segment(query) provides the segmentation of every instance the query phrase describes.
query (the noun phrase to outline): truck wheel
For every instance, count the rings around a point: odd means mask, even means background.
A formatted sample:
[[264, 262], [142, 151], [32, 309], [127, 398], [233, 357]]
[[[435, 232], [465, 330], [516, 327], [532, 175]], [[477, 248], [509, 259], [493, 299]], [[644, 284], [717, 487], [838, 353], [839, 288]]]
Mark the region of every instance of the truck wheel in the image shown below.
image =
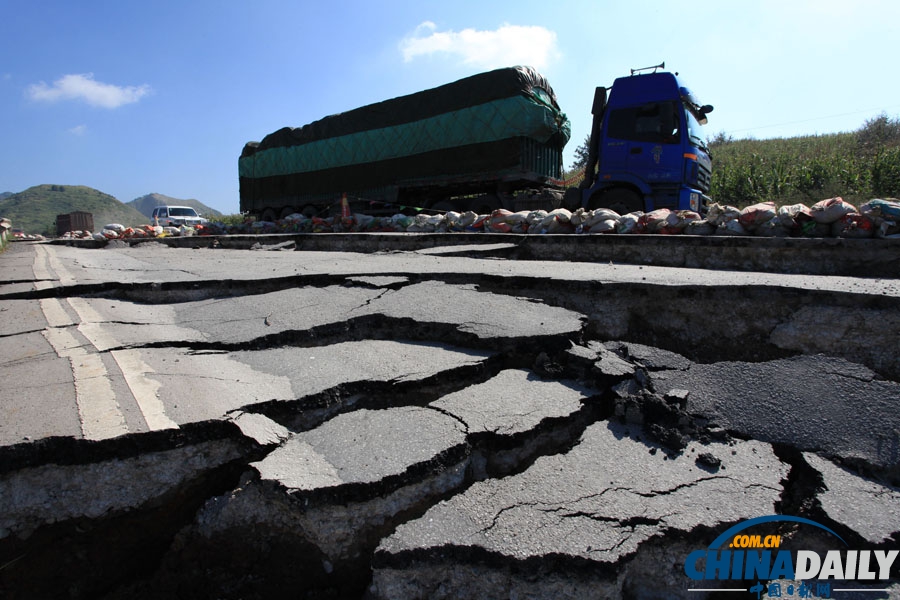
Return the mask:
[[287, 206], [289, 207], [284, 207], [280, 212], [280, 218], [283, 219], [288, 216], [295, 213], [296, 212], [293, 207]]
[[621, 215], [644, 210], [644, 203], [642, 198], [636, 191], [626, 188], [615, 188], [592, 198], [590, 206], [591, 209], [602, 207], [609, 208]]
[[582, 200], [581, 189], [576, 187], [570, 187], [565, 190], [562, 206], [567, 209], [573, 212], [582, 206]]
[[278, 218], [273, 208], [267, 208], [261, 212], [260, 221], [273, 222]]

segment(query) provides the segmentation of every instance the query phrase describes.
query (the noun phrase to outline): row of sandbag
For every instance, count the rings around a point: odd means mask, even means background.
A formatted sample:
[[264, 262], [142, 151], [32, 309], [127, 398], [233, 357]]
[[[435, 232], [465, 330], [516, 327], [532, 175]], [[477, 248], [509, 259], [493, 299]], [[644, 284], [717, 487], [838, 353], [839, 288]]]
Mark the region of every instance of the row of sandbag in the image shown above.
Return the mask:
[[771, 202], [758, 203], [742, 209], [714, 204], [709, 209], [706, 220], [710, 227], [715, 227], [715, 232], [736, 235], [827, 237], [863, 238], [878, 237], [900, 237], [900, 203], [895, 200], [872, 199], [858, 208], [839, 197], [819, 201], [810, 207], [803, 204], [796, 204], [777, 207]]
[[137, 227], [126, 227], [122, 224], [112, 223], [104, 226], [101, 231], [95, 233], [81, 230], [66, 232], [60, 238], [65, 239], [87, 240], [92, 239], [98, 241], [121, 239], [139, 239], [168, 237], [191, 236], [203, 233], [196, 228], [183, 225], [179, 227], [166, 227], [150, 225], [144, 225]]
[[292, 214], [277, 222], [258, 221], [237, 226], [228, 226], [212, 223], [196, 229], [191, 227], [165, 227], [146, 225], [132, 229], [119, 224], [106, 225], [100, 233], [72, 232], [63, 237], [101, 240], [239, 233], [391, 232], [481, 232], [547, 234], [580, 233], [795, 236], [818, 237], [900, 237], [900, 201], [873, 199], [858, 208], [838, 197], [820, 201], [810, 207], [800, 203], [778, 207], [772, 202], [758, 203], [742, 209], [727, 205], [713, 204], [704, 216], [689, 210], [658, 209], [650, 212], [635, 212], [623, 215], [606, 208], [569, 210], [561, 208], [550, 211], [540, 210], [513, 212], [500, 208], [489, 214], [450, 211], [440, 214], [394, 215], [386, 218], [360, 214], [323, 218]]
[[528, 233], [582, 233], [732, 235], [831, 237], [900, 237], [900, 201], [873, 199], [858, 208], [838, 197], [819, 201], [811, 207], [801, 204], [778, 207], [772, 202], [758, 203], [742, 209], [726, 205], [712, 204], [705, 217], [694, 211], [659, 209], [647, 213], [637, 212], [621, 215], [609, 209], [579, 210], [572, 212], [565, 209], [512, 212], [500, 209], [489, 215], [478, 216], [473, 213], [449, 213], [445, 215], [425, 216], [406, 231], [482, 229], [489, 232]]
[[366, 231], [375, 226], [385, 230], [415, 232], [448, 231], [480, 231], [504, 233], [530, 233], [534, 234], [583, 233], [794, 236], [821, 237], [890, 237], [900, 234], [900, 203], [893, 200], [874, 199], [858, 208], [838, 197], [823, 200], [810, 207], [800, 203], [778, 207], [772, 202], [759, 203], [740, 209], [728, 205], [712, 204], [705, 217], [694, 211], [659, 209], [647, 213], [637, 212], [621, 215], [607, 208], [591, 210], [579, 209], [573, 212], [564, 209], [511, 212], [503, 209], [494, 210], [490, 215], [450, 212], [440, 215], [395, 216], [381, 221], [355, 214], [351, 221], [343, 220], [344, 230]]

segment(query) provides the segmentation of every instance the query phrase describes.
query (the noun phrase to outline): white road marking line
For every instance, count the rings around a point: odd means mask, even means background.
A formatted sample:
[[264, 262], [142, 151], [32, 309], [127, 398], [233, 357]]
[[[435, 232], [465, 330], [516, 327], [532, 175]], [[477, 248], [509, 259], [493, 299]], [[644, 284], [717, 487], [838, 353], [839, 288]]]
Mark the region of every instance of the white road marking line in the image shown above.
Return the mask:
[[76, 283], [75, 279], [69, 271], [64, 266], [59, 259], [54, 249], [50, 247], [41, 247], [47, 253], [47, 261], [51, 270], [56, 273], [58, 280], [61, 285], [72, 285]]
[[[122, 350], [110, 352], [123, 374], [126, 383], [137, 403], [150, 430], [178, 428], [178, 424], [165, 414], [165, 406], [159, 398], [160, 384], [148, 377], [154, 370], [140, 358], [140, 353], [136, 350]], [[67, 300], [78, 315], [81, 322], [77, 329], [98, 349], [118, 348], [121, 344], [101, 325], [105, 319], [84, 299], [72, 297]]]
[[107, 439], [128, 433], [128, 429], [110, 383], [106, 369], [99, 354], [88, 352], [66, 328], [49, 328], [44, 330], [43, 335], [54, 348], [58, 356], [69, 359], [75, 382], [76, 400], [84, 438], [94, 440]]
[[42, 311], [50, 327], [63, 327], [75, 325], [74, 321], [65, 310], [61, 302], [57, 298], [40, 299], [39, 301]]
[[[83, 434], [86, 439], [104, 439], [128, 433], [127, 425], [111, 384], [108, 372], [98, 351], [119, 347], [120, 343], [103, 327], [104, 318], [83, 298], [72, 297], [66, 300], [79, 318], [73, 321], [59, 299], [40, 299], [40, 305], [50, 327], [42, 332], [59, 356], [70, 360], [75, 382], [76, 398]], [[142, 360], [138, 350], [119, 350], [111, 353], [150, 430], [178, 428], [178, 424], [165, 414], [165, 407], [159, 396], [160, 384], [148, 377], [154, 370]], [[35, 278], [43, 280], [34, 282], [37, 289], [49, 289], [57, 281], [62, 285], [75, 284], [75, 279], [58, 258], [52, 248], [37, 245], [34, 266]], [[74, 325], [90, 343], [93, 349], [81, 345], [67, 327]]]
[[159, 399], [159, 390], [162, 385], [146, 376], [156, 372], [141, 359], [139, 351], [135, 350], [119, 350], [110, 352], [123, 373], [126, 383], [134, 396], [149, 428], [153, 430], [179, 428], [178, 424], [166, 415], [164, 403]]
[[49, 272], [48, 251], [43, 245], [35, 245], [35, 260], [33, 266], [33, 270], [35, 278], [34, 287], [38, 290], [48, 289], [54, 286], [54, 281], [55, 277]]

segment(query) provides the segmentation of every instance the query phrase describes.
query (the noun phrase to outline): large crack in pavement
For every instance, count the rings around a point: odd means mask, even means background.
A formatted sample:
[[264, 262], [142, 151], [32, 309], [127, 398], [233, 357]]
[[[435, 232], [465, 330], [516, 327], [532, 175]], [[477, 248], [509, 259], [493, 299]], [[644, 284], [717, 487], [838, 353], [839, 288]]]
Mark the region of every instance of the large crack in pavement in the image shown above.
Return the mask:
[[[136, 430], [107, 440], [89, 440], [66, 434], [0, 446], [0, 593], [7, 598], [443, 598], [726, 597], [734, 581], [704, 581], [702, 593], [685, 572], [685, 559], [733, 525], [761, 515], [788, 514], [823, 522], [855, 548], [890, 550], [900, 541], [900, 458], [896, 404], [900, 395], [892, 337], [864, 318], [893, 328], [897, 299], [808, 291], [578, 284], [552, 291], [536, 279], [386, 274], [283, 278], [268, 288], [199, 283], [73, 285], [2, 299], [6, 302], [44, 301], [50, 328], [82, 337], [81, 350], [140, 372], [171, 425], [157, 431]], [[815, 343], [801, 325], [817, 309], [850, 313], [851, 324]], [[23, 344], [2, 356], [7, 368], [37, 355], [43, 336], [7, 324], [0, 333]], [[783, 524], [776, 532], [792, 542], [825, 551], [831, 539]], [[897, 565], [882, 587], [900, 595]]]

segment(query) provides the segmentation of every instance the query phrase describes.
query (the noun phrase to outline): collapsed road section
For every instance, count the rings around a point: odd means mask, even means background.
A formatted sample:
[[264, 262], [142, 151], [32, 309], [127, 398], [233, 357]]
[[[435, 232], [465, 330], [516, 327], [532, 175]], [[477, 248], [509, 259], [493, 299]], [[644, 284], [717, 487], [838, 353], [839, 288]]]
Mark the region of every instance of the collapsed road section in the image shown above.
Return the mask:
[[[900, 468], [900, 366], [896, 354], [900, 290], [896, 279], [839, 278], [479, 257], [478, 248], [375, 253], [297, 251], [268, 253], [152, 246], [94, 249], [17, 244], [0, 257], [0, 359], [6, 376], [0, 397], [0, 590], [7, 598], [423, 598], [746, 597], [806, 586], [820, 597], [884, 598], [900, 595]], [[716, 538], [768, 516], [745, 534], [778, 536], [782, 548], [808, 551], [826, 559], [812, 576], [777, 552], [713, 551]]]

